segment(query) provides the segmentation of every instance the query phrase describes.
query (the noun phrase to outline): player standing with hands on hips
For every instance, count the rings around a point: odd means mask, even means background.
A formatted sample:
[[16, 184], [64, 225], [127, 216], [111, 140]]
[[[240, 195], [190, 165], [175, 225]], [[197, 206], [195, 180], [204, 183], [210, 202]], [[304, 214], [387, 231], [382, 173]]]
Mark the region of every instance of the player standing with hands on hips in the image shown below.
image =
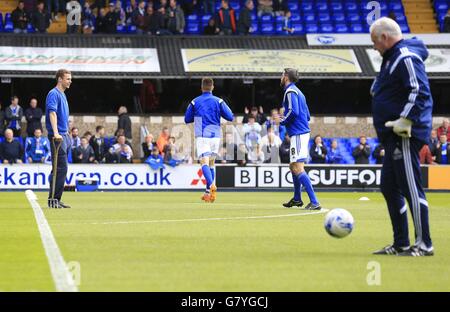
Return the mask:
[[216, 198], [217, 187], [214, 182], [215, 178], [215, 170], [214, 168], [215, 158], [218, 154], [220, 145], [221, 133], [220, 119], [222, 117], [228, 121], [233, 121], [234, 116], [227, 104], [220, 98], [213, 95], [214, 83], [212, 78], [203, 78], [201, 84], [202, 95], [194, 99], [189, 105], [185, 114], [185, 124], [194, 122], [194, 126], [196, 145], [197, 156], [200, 160], [202, 168], [203, 175], [207, 183], [205, 192], [201, 199], [207, 202], [214, 202]]
[[309, 129], [310, 114], [305, 97], [301, 91], [297, 88], [295, 84], [298, 80], [298, 70], [291, 68], [286, 68], [282, 74], [280, 84], [284, 89], [283, 105], [284, 109], [284, 116], [281, 116], [280, 125], [284, 125], [290, 138], [290, 166], [294, 187], [294, 197], [288, 202], [283, 204], [284, 207], [289, 208], [296, 206], [300, 207], [304, 205], [301, 199], [301, 186], [303, 185], [309, 197], [310, 203], [304, 208], [310, 210], [320, 210], [321, 206], [316, 197], [312, 184], [308, 175], [304, 169], [304, 164], [308, 157], [308, 145], [310, 137], [310, 127]]
[[71, 86], [72, 80], [70, 71], [63, 69], [59, 69], [56, 74], [57, 85], [48, 94], [46, 100], [46, 126], [48, 133], [48, 138], [51, 143], [52, 165], [52, 171], [50, 177], [50, 188], [48, 202], [48, 208], [71, 208], [61, 201], [68, 168], [68, 163], [67, 158], [70, 151], [71, 141], [69, 134], [69, 108], [66, 96], [64, 92]]
[[[370, 32], [374, 47], [383, 57], [381, 69], [371, 88], [372, 97], [373, 122], [379, 138], [385, 149], [385, 156], [381, 176], [381, 190], [387, 203], [394, 234], [394, 243], [379, 250], [373, 254], [408, 256], [430, 256], [434, 255], [430, 233], [428, 217], [428, 205], [423, 188], [419, 158], [419, 152], [423, 145], [427, 144], [430, 137], [432, 124], [432, 108], [433, 104], [424, 62], [428, 56], [428, 52], [423, 42], [415, 38], [404, 40], [399, 25], [390, 18], [380, 18], [371, 25]], [[411, 211], [415, 229], [415, 243], [412, 247], [409, 242], [407, 211], [405, 197]]]

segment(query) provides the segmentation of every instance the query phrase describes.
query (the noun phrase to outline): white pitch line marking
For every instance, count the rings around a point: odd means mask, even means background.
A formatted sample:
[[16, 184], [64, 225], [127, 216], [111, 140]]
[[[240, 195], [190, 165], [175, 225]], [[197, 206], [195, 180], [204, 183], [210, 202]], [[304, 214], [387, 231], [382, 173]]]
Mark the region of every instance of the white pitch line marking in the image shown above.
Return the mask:
[[129, 221], [121, 221], [99, 222], [94, 222], [89, 224], [96, 225], [102, 225], [125, 224], [134, 224], [157, 223], [166, 223], [187, 222], [210, 221], [236, 220], [261, 219], [281, 218], [286, 217], [302, 216], [309, 215], [320, 214], [330, 211], [327, 209], [323, 209], [319, 211], [308, 212], [304, 213], [287, 214], [279, 215], [254, 216], [229, 217], [215, 218], [201, 218], [189, 219], [155, 220], [151, 220]]
[[66, 263], [59, 249], [51, 229], [43, 212], [42, 209], [37, 201], [37, 197], [33, 191], [27, 190], [25, 194], [32, 207], [45, 251], [57, 292], [77, 292], [78, 290], [69, 271]]

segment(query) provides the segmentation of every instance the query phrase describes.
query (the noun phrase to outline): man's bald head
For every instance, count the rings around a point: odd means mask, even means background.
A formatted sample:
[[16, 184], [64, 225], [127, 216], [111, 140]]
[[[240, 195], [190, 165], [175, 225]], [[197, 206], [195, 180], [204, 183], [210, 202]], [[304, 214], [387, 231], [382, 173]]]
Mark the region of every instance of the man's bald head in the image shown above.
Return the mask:
[[399, 25], [392, 18], [382, 17], [373, 23], [370, 28], [371, 39], [374, 44], [374, 49], [378, 51], [382, 55], [391, 48], [399, 41], [403, 38], [401, 30]]

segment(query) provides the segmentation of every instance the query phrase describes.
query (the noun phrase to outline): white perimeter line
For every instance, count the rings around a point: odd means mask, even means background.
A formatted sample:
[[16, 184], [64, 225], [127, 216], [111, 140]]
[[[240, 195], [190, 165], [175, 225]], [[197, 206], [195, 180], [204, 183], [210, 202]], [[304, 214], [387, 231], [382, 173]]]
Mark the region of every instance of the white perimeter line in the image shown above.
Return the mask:
[[131, 221], [121, 221], [101, 222], [89, 223], [95, 225], [100, 225], [123, 224], [134, 224], [157, 223], [165, 223], [186, 222], [209, 221], [234, 220], [260, 219], [280, 218], [287, 217], [301, 216], [308, 215], [320, 214], [330, 211], [327, 209], [323, 209], [319, 211], [301, 213], [291, 214], [276, 215], [260, 216], [252, 216], [234, 217], [212, 218], [183, 219], [163, 220], [153, 220]]
[[26, 196], [32, 207], [38, 227], [43, 245], [47, 256], [51, 272], [55, 285], [57, 291], [64, 292], [77, 292], [78, 290], [69, 271], [57, 244], [53, 234], [45, 216], [37, 200], [37, 196], [30, 190], [25, 191]]

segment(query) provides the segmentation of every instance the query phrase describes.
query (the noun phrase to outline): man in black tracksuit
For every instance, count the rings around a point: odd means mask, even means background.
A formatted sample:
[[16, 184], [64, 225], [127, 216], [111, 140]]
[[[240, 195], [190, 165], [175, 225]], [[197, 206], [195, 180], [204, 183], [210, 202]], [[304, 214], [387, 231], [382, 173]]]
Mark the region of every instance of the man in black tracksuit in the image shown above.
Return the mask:
[[[422, 185], [419, 152], [423, 145], [427, 144], [430, 137], [432, 122], [432, 111], [433, 103], [424, 63], [428, 56], [428, 52], [423, 42], [415, 38], [404, 40], [399, 25], [390, 18], [380, 18], [371, 25], [371, 38], [374, 43], [374, 48], [379, 51], [383, 58], [381, 69], [371, 89], [372, 98], [373, 121], [379, 139], [385, 148], [385, 154], [381, 176], [381, 191], [387, 203], [394, 234], [393, 244], [376, 251], [375, 254], [410, 256], [430, 256], [434, 255], [428, 220], [428, 203]], [[407, 209], [405, 198], [411, 211], [415, 229], [415, 245], [410, 246], [408, 231]]]

